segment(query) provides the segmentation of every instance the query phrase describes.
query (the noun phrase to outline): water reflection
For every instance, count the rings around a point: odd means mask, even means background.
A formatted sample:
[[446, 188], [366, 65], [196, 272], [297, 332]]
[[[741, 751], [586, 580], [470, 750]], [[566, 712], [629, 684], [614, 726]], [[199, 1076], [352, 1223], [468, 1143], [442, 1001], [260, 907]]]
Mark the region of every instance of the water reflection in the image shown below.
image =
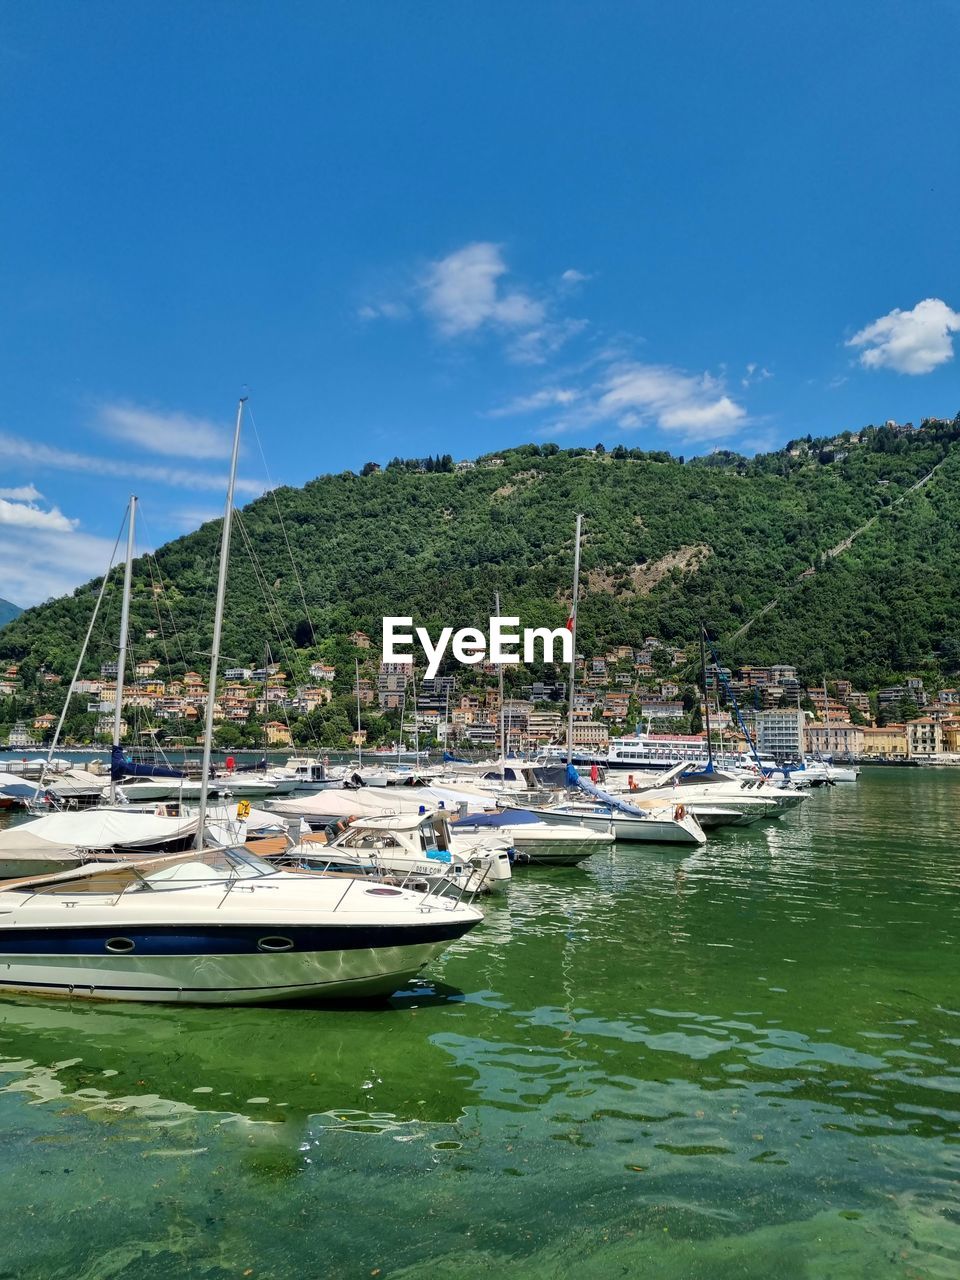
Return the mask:
[[78, 1103], [136, 1110], [179, 1107], [229, 1113], [254, 1121], [293, 1124], [315, 1114], [376, 1113], [398, 1123], [452, 1123], [462, 1114], [469, 1078], [440, 1048], [427, 1041], [411, 1056], [398, 1046], [406, 1034], [416, 1035], [418, 1011], [460, 999], [460, 993], [448, 987], [418, 984], [386, 1005], [330, 1010], [312, 1006], [218, 1010], [130, 1005], [83, 1005], [31, 999], [7, 999], [0, 1003], [0, 1071], [11, 1077], [4, 1090], [28, 1093], [39, 1101], [71, 1099]]
[[[696, 852], [618, 847], [575, 870], [519, 870], [503, 900], [487, 903], [485, 924], [449, 949], [422, 982], [383, 1007], [209, 1010], [67, 1005], [26, 1000], [0, 1002], [0, 1052], [7, 1061], [0, 1111], [9, 1140], [0, 1161], [18, 1162], [7, 1256], [34, 1259], [36, 1275], [76, 1275], [78, 1256], [99, 1257], [105, 1227], [89, 1225], [85, 1207], [94, 1201], [118, 1242], [102, 1275], [236, 1274], [314, 1274], [320, 1244], [331, 1274], [461, 1275], [604, 1276], [814, 1275], [822, 1257], [837, 1276], [959, 1274], [960, 1015], [955, 951], [960, 912], [952, 829], [956, 786], [950, 777], [892, 772], [814, 796], [803, 810], [769, 826], [721, 831]], [[53, 1227], [47, 1242], [29, 1235], [30, 1205]], [[304, 1232], [277, 1232], [279, 1220], [307, 1224]]]

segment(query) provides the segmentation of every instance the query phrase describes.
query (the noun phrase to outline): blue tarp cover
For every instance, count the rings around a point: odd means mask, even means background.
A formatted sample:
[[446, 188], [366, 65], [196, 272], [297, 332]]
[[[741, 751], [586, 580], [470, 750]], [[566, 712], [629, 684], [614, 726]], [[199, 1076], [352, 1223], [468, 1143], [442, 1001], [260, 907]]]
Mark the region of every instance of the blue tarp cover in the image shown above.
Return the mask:
[[541, 822], [540, 816], [525, 810], [515, 809], [509, 809], [496, 813], [468, 813], [464, 818], [455, 820], [454, 825], [458, 825], [496, 828], [507, 826]]
[[125, 777], [152, 777], [181, 778], [185, 776], [182, 772], [163, 765], [150, 765], [138, 763], [127, 759], [124, 755], [122, 747], [115, 745], [112, 750], [111, 757], [111, 781], [117, 781]]
[[594, 784], [582, 778], [575, 766], [570, 763], [567, 767], [567, 780], [569, 786], [578, 788], [597, 799], [612, 809], [617, 811], [642, 817], [649, 817], [646, 811], [630, 804], [602, 790]]

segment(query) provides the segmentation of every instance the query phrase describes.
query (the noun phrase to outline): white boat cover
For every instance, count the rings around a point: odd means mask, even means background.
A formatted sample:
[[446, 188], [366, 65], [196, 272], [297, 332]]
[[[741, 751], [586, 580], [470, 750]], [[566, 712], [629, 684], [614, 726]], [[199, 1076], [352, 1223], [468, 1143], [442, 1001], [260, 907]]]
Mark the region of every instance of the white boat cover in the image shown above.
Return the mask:
[[31, 849], [46, 850], [61, 849], [152, 848], [188, 835], [196, 830], [196, 818], [174, 818], [139, 812], [125, 812], [113, 809], [91, 809], [72, 812], [49, 814], [0, 832], [0, 854], [6, 855]]
[[454, 810], [463, 802], [471, 809], [495, 808], [494, 797], [488, 792], [467, 787], [455, 788], [433, 786], [421, 787], [400, 787], [385, 788], [362, 788], [347, 790], [327, 789], [315, 794], [270, 803], [271, 812], [289, 817], [315, 817], [322, 815], [341, 817], [415, 812], [422, 806], [431, 810], [441, 806], [448, 810]]

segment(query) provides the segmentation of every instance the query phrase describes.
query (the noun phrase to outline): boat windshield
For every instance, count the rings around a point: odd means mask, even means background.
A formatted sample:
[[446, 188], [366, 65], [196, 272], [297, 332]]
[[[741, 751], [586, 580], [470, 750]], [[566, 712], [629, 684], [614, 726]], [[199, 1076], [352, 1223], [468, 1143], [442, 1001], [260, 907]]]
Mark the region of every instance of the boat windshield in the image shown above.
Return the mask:
[[277, 869], [268, 862], [244, 849], [223, 847], [199, 851], [187, 860], [175, 862], [143, 876], [142, 885], [152, 887], [161, 887], [171, 881], [183, 883], [192, 882], [243, 879], [252, 879], [277, 875]]

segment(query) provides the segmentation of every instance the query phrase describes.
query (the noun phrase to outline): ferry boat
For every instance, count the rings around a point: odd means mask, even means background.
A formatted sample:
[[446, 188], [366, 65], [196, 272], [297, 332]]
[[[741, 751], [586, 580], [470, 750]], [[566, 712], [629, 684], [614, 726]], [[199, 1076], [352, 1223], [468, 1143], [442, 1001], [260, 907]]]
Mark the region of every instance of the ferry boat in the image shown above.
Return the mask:
[[[607, 768], [664, 772], [682, 763], [702, 768], [707, 766], [709, 755], [705, 735], [639, 733], [610, 740], [606, 753], [574, 749], [572, 762], [578, 765], [598, 765]], [[757, 761], [747, 753], [721, 750], [715, 746], [713, 753], [714, 767], [733, 771], [742, 770], [757, 771]], [[559, 746], [546, 749], [546, 754], [552, 759], [566, 759], [565, 749]], [[760, 765], [764, 772], [776, 768], [775, 760], [761, 758]]]

